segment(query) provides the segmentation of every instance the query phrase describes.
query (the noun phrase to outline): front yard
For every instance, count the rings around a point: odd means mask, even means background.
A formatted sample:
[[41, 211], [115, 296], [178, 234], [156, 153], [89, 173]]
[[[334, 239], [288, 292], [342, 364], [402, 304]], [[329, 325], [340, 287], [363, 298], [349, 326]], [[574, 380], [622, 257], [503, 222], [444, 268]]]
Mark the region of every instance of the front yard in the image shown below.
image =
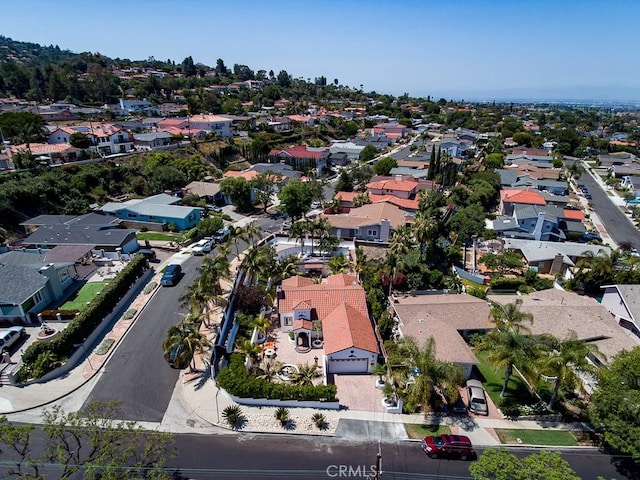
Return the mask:
[[100, 282], [89, 282], [84, 285], [63, 304], [60, 308], [62, 310], [82, 310], [110, 281], [102, 281]]
[[153, 232], [149, 231], [147, 232], [140, 232], [136, 233], [136, 236], [139, 241], [143, 241], [147, 240], [152, 241], [161, 241], [174, 242], [181, 243], [184, 239], [183, 235], [159, 232]]
[[440, 425], [414, 424], [404, 424], [407, 434], [411, 439], [421, 439], [429, 435], [434, 435], [449, 434], [452, 432], [448, 426], [439, 424]]
[[[582, 444], [576, 438], [575, 433], [584, 438], [583, 432], [575, 432], [559, 430], [544, 430], [522, 429], [494, 429], [502, 444], [513, 444], [561, 446], [577, 446]], [[587, 445], [592, 444], [587, 440]]]
[[527, 405], [536, 403], [537, 399], [531, 393], [527, 385], [524, 381], [515, 371], [510, 380], [504, 398], [500, 397], [504, 381], [504, 369], [494, 370], [493, 366], [487, 358], [488, 352], [479, 352], [475, 351], [476, 357], [480, 362], [478, 368], [484, 379], [484, 387], [487, 393], [498, 408], [505, 402], [515, 403], [521, 405]]

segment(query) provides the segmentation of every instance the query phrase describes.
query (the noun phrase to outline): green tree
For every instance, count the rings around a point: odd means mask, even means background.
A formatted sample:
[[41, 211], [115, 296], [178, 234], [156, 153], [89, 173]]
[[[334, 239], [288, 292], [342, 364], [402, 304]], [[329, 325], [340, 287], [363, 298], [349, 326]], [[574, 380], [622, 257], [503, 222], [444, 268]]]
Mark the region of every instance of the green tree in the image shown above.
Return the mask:
[[398, 165], [397, 160], [391, 157], [383, 157], [376, 162], [374, 166], [374, 171], [376, 175], [380, 175], [385, 176], [389, 175], [390, 171]]
[[595, 426], [604, 430], [605, 441], [614, 448], [625, 454], [632, 456], [635, 462], [640, 462], [640, 346], [628, 351], [622, 351], [615, 356], [607, 367], [601, 368], [598, 372], [598, 385], [592, 395], [589, 414], [592, 422]]
[[196, 228], [198, 235], [202, 237], [207, 237], [215, 235], [217, 231], [224, 227], [224, 223], [222, 219], [218, 216], [212, 216], [205, 218], [201, 219]]
[[491, 153], [487, 155], [484, 161], [485, 167], [492, 169], [498, 169], [503, 168], [504, 164], [504, 155], [501, 153]]
[[344, 169], [342, 169], [339, 176], [337, 183], [336, 181], [335, 191], [336, 193], [341, 191], [348, 192], [352, 192], [354, 187], [352, 179], [350, 174]]
[[308, 212], [310, 208], [315, 194], [308, 186], [307, 184], [298, 179], [295, 179], [288, 182], [282, 189], [278, 195], [280, 202], [280, 207], [285, 214], [293, 219], [298, 219]]
[[73, 132], [69, 137], [69, 142], [72, 147], [83, 149], [86, 149], [90, 147], [92, 143], [89, 136], [81, 132]]
[[368, 145], [360, 152], [358, 160], [365, 163], [370, 161], [374, 159], [377, 155], [378, 151], [376, 147], [372, 145]]
[[582, 383], [576, 373], [581, 372], [595, 373], [596, 369], [589, 359], [605, 360], [595, 344], [579, 340], [576, 333], [572, 331], [565, 339], [560, 341], [553, 337], [548, 337], [548, 351], [541, 357], [540, 366], [545, 375], [555, 377], [552, 393], [548, 403], [548, 408], [552, 410], [558, 397], [561, 387], [577, 387]]
[[348, 260], [345, 254], [339, 254], [332, 257], [327, 264], [327, 266], [331, 274], [347, 273], [350, 265]]
[[264, 212], [266, 212], [270, 204], [272, 196], [275, 191], [276, 185], [278, 182], [278, 177], [271, 172], [261, 172], [253, 179], [249, 183], [254, 190], [256, 202], [263, 205]]
[[560, 452], [542, 451], [531, 454], [521, 459], [512, 454], [506, 448], [502, 447], [498, 449], [486, 449], [479, 458], [469, 466], [469, 472], [475, 480], [580, 480], [576, 473], [561, 456]]
[[[41, 470], [42, 465], [58, 465], [60, 470], [54, 475], [58, 478], [74, 478], [82, 472], [84, 477], [105, 479], [128, 478], [166, 480], [173, 478], [173, 473], [166, 468], [166, 460], [176, 455], [172, 436], [167, 433], [145, 431], [137, 422], [116, 420], [118, 415], [117, 402], [92, 402], [82, 411], [67, 413], [57, 406], [43, 412], [43, 439], [33, 437], [35, 427], [31, 425], [16, 425], [0, 416], [0, 438], [7, 478], [36, 479], [49, 478]], [[36, 455], [36, 447], [44, 453]]]
[[322, 375], [318, 368], [318, 365], [314, 364], [311, 365], [307, 364], [298, 364], [297, 367], [297, 371], [293, 374], [291, 379], [293, 384], [300, 385], [312, 385], [314, 380], [321, 377]]
[[226, 177], [220, 183], [220, 192], [225, 196], [229, 198], [235, 207], [242, 212], [246, 212], [250, 211], [252, 206], [251, 197], [251, 185], [242, 177]]
[[470, 239], [474, 236], [480, 236], [484, 230], [485, 226], [485, 211], [478, 204], [471, 204], [469, 206], [457, 209], [448, 221], [448, 227], [457, 233], [458, 237], [464, 240]]
[[503, 274], [516, 270], [521, 270], [524, 266], [524, 260], [520, 254], [511, 250], [504, 249], [497, 253], [488, 253], [482, 256], [477, 262], [484, 265], [491, 271], [497, 271]]

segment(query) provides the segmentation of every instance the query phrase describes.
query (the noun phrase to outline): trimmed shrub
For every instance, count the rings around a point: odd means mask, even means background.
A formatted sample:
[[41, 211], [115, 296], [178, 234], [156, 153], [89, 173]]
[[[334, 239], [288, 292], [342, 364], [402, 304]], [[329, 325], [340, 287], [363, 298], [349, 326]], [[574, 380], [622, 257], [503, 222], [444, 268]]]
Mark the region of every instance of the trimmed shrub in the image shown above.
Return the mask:
[[55, 309], [51, 310], [44, 310], [40, 313], [43, 320], [48, 321], [57, 321], [57, 314], [59, 314], [63, 320], [72, 320], [79, 312], [79, 310], [71, 309], [73, 310], [60, 310]]
[[335, 385], [293, 385], [269, 382], [268, 380], [252, 377], [245, 368], [243, 359], [244, 355], [239, 353], [233, 353], [230, 358], [228, 366], [217, 375], [218, 385], [223, 388], [230, 394], [242, 398], [261, 398], [283, 400], [310, 401], [335, 401], [337, 392]]
[[524, 280], [520, 278], [508, 278], [500, 277], [502, 278], [497, 278], [491, 281], [490, 286], [494, 290], [502, 290], [517, 291], [521, 286], [525, 284]]
[[150, 294], [157, 286], [157, 282], [151, 282], [144, 288], [143, 293], [146, 294]]

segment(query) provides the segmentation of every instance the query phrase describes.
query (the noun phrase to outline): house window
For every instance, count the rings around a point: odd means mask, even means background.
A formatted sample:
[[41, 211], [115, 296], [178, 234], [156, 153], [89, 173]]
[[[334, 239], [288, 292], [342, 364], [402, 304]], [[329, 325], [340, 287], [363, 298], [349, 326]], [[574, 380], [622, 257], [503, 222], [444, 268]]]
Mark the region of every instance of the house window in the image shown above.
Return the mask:
[[59, 270], [58, 273], [59, 280], [62, 284], [69, 276], [69, 273], [67, 269], [65, 268], [66, 269]]
[[137, 214], [129, 213], [126, 215], [130, 218], [137, 218]]
[[292, 326], [293, 324], [293, 317], [287, 316], [285, 317], [284, 318], [284, 326]]
[[367, 236], [372, 237], [376, 237], [377, 235], [377, 230], [368, 229], [367, 232]]

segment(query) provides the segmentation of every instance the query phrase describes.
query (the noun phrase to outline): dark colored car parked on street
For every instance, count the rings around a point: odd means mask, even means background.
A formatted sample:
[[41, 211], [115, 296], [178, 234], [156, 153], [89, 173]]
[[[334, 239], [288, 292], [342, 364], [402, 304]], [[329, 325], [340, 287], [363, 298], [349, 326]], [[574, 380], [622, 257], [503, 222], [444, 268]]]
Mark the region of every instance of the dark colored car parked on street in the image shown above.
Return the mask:
[[177, 264], [171, 264], [166, 267], [163, 273], [161, 280], [161, 286], [173, 286], [177, 284], [181, 276], [181, 266]]
[[475, 457], [475, 452], [472, 443], [468, 437], [459, 435], [450, 435], [444, 434], [437, 436], [425, 436], [421, 443], [422, 448], [429, 457], [434, 458], [458, 458], [462, 460], [467, 460]]

